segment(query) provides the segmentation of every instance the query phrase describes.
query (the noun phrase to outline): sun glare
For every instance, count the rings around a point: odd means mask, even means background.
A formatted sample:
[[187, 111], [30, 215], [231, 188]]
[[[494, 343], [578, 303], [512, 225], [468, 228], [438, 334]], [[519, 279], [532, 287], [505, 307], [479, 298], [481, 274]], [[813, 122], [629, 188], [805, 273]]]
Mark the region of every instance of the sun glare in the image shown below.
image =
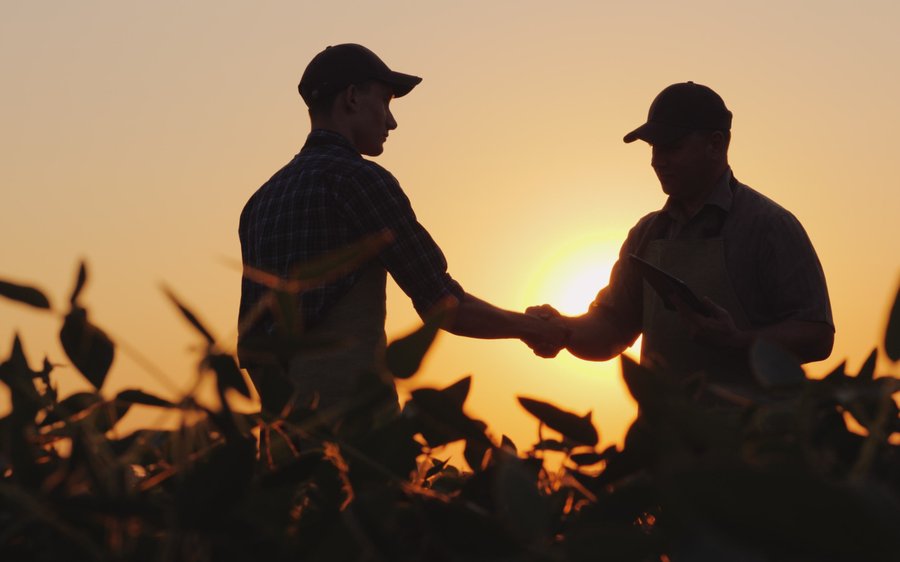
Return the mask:
[[584, 239], [574, 240], [540, 261], [540, 268], [533, 275], [526, 296], [531, 304], [550, 304], [564, 314], [575, 315], [585, 313], [599, 291], [607, 285], [612, 267], [618, 257], [619, 243], [595, 238]]

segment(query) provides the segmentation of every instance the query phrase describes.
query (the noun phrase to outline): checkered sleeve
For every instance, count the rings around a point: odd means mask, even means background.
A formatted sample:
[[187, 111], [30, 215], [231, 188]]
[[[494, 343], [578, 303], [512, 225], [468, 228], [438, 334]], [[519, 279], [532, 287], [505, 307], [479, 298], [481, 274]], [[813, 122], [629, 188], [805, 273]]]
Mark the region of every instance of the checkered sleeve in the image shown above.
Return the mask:
[[395, 178], [386, 170], [374, 163], [366, 161], [365, 165], [358, 168], [353, 177], [353, 189], [343, 194], [342, 207], [348, 222], [356, 228], [360, 234], [376, 233], [387, 229], [393, 234], [394, 240], [380, 255], [379, 259], [403, 291], [410, 297], [417, 312], [423, 317], [441, 300], [450, 295], [462, 298], [465, 290], [447, 273], [447, 262], [443, 253], [426, 229], [418, 222], [409, 200]]

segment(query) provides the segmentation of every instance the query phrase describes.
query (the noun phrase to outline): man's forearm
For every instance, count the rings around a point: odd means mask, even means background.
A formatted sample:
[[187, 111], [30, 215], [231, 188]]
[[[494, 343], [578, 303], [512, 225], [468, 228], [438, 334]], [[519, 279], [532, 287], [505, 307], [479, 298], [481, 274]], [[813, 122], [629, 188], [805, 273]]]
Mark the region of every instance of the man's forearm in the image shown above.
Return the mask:
[[547, 322], [535, 317], [499, 308], [467, 293], [460, 301], [451, 322], [446, 326], [447, 331], [457, 335], [483, 339], [538, 339], [547, 336]]
[[566, 346], [570, 353], [582, 359], [596, 361], [605, 361], [616, 357], [626, 349], [627, 345], [621, 342], [621, 336], [609, 322], [599, 315], [589, 313], [578, 317], [563, 317], [566, 325], [572, 332]]

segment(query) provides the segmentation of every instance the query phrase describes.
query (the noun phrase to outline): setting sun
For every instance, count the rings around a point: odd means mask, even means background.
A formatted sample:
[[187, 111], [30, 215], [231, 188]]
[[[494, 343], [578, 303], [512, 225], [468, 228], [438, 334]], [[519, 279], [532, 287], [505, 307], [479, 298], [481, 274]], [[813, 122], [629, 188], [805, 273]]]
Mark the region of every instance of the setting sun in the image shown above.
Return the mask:
[[572, 239], [542, 261], [526, 290], [526, 297], [531, 304], [548, 303], [567, 316], [585, 313], [599, 291], [608, 283], [611, 269], [617, 258], [620, 242], [593, 237], [583, 237]]

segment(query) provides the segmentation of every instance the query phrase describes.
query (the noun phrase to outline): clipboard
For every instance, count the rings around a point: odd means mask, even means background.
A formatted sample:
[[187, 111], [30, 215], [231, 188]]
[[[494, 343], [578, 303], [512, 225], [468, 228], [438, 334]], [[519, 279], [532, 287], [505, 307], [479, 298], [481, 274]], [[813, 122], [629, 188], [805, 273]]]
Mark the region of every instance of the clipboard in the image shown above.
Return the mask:
[[634, 254], [629, 254], [629, 259], [642, 276], [661, 298], [666, 308], [670, 310], [676, 310], [671, 297], [676, 296], [694, 311], [708, 317], [712, 312], [708, 306], [681, 280], [668, 273]]

